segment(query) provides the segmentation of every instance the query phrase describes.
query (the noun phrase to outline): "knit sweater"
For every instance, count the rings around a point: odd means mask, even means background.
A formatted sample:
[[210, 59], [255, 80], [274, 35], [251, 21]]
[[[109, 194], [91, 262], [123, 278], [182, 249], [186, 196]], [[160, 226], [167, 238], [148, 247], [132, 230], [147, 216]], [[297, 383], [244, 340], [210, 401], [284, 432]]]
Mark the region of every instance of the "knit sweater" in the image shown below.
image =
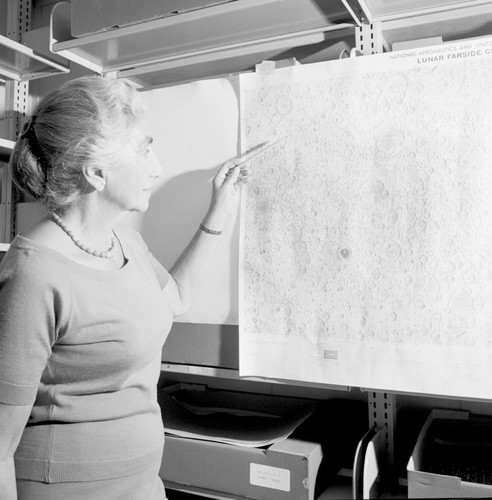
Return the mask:
[[50, 482], [88, 481], [125, 476], [145, 470], [161, 461], [164, 435], [156, 393], [162, 346], [172, 323], [172, 313], [162, 291], [170, 279], [169, 275], [151, 255], [138, 234], [118, 234], [127, 262], [121, 269], [113, 271], [96, 270], [77, 263], [57, 252], [31, 240], [17, 236], [0, 266], [0, 402], [13, 405], [33, 405], [30, 417], [15, 455], [16, 474], [19, 478]]

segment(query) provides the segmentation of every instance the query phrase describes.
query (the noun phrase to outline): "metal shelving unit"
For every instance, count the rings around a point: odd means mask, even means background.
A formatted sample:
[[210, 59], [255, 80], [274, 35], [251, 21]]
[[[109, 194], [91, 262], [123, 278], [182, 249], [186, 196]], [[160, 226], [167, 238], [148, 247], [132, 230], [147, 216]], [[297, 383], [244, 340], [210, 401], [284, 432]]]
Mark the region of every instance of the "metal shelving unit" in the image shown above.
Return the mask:
[[146, 87], [163, 86], [199, 79], [221, 76], [254, 69], [256, 64], [266, 59], [297, 57], [301, 62], [305, 54], [320, 53], [320, 59], [326, 59], [326, 49], [340, 39], [353, 39], [353, 29], [361, 22], [354, 18], [342, 0], [325, 0], [319, 3], [308, 0], [238, 0], [178, 14], [77, 37], [71, 35], [71, 5], [62, 1], [53, 8], [51, 22], [51, 51], [99, 73], [116, 73], [116, 77], [130, 77]]
[[[4, 6], [6, 36], [0, 34], [0, 83], [4, 85], [4, 126], [3, 135], [0, 139], [0, 163], [8, 162], [17, 133], [28, 110], [28, 82], [32, 80], [69, 72], [69, 62], [49, 52], [47, 38], [44, 44], [38, 37], [32, 38], [29, 31], [30, 24], [31, 0], [10, 0]], [[8, 171], [2, 167], [0, 171], [0, 241], [9, 241], [13, 234], [13, 213], [14, 201], [12, 197], [12, 182]]]
[[[42, 48], [39, 39], [32, 39], [33, 44], [29, 47], [25, 42], [30, 39], [29, 33], [31, 6], [31, 0], [10, 0], [3, 6], [6, 21], [4, 28], [7, 33], [0, 35], [0, 83], [4, 85], [4, 130], [0, 139], [0, 163], [8, 162], [17, 133], [28, 110], [28, 82], [32, 80], [69, 72], [69, 62], [50, 53], [42, 53]], [[14, 204], [12, 189], [12, 181], [8, 169], [0, 168], [0, 241], [9, 241], [13, 235], [13, 210]], [[46, 41], [46, 50], [49, 45]]]
[[69, 70], [68, 64], [64, 65], [52, 59], [40, 54], [31, 48], [21, 43], [0, 35], [0, 79], [16, 81], [25, 81], [48, 76], [60, 73], [67, 73]]
[[147, 89], [254, 70], [256, 64], [264, 60], [295, 57], [301, 64], [309, 53], [308, 63], [337, 58], [339, 54], [330, 53], [328, 49], [343, 40], [350, 51], [362, 31], [370, 28], [372, 36], [377, 32], [384, 50], [392, 50], [393, 44], [418, 40], [423, 44], [433, 44], [438, 36], [443, 42], [488, 35], [492, 20], [492, 2], [487, 0], [397, 0], [390, 2], [379, 0], [327, 0], [323, 2], [308, 0], [238, 0], [191, 11], [127, 25], [76, 37], [72, 36], [71, 23], [71, 5], [62, 1], [53, 8], [50, 31], [50, 47], [53, 52], [101, 74], [109, 73], [134, 80]]

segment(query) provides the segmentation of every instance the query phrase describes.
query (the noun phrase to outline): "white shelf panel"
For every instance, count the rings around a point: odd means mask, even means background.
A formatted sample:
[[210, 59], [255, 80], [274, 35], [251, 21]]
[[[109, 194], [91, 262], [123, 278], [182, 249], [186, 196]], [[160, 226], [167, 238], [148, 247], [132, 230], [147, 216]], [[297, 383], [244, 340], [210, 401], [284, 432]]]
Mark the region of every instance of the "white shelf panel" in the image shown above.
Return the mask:
[[348, 23], [329, 30], [325, 29], [311, 30], [277, 37], [252, 43], [239, 44], [223, 47], [218, 50], [201, 51], [181, 57], [171, 57], [158, 63], [123, 70], [118, 73], [119, 77], [132, 79], [147, 89], [213, 77], [225, 76], [236, 73], [252, 71], [259, 62], [266, 60], [271, 60], [295, 58], [299, 63], [336, 59], [340, 56], [343, 49], [350, 51], [350, 42], [354, 37], [354, 27]]
[[0, 161], [3, 162], [8, 162], [15, 143], [12, 141], [6, 139], [0, 138]]
[[491, 2], [488, 0], [394, 0], [390, 1], [386, 0], [358, 0], [361, 6], [367, 14], [370, 22], [374, 22], [392, 20], [434, 13], [444, 13], [451, 10], [477, 6], [489, 3]]
[[69, 71], [69, 67], [40, 54], [31, 48], [10, 39], [0, 34], [0, 79], [5, 80], [18, 81], [22, 81], [35, 79], [61, 73], [65, 73]]
[[161, 371], [178, 374], [196, 375], [234, 380], [239, 380], [253, 382], [259, 382], [275, 384], [285, 384], [291, 386], [311, 387], [312, 388], [327, 389], [349, 391], [351, 388], [344, 386], [338, 386], [326, 384], [319, 384], [306, 382], [271, 379], [256, 377], [243, 377], [239, 375], [239, 370], [209, 367], [196, 365], [188, 365], [161, 362]]
[[492, 31], [492, 1], [483, 4], [444, 12], [434, 13], [403, 19], [396, 19], [382, 23], [383, 35], [389, 46], [396, 42], [400, 42], [437, 37], [442, 37], [444, 42], [466, 39], [490, 35]]
[[69, 3], [61, 2], [53, 8], [51, 22], [51, 51], [100, 73], [121, 72], [120, 76], [130, 76], [131, 70], [143, 74], [152, 73], [155, 65], [164, 64], [167, 74], [176, 67], [178, 73], [182, 67], [197, 68], [196, 75], [191, 72], [191, 79], [215, 76], [216, 69], [221, 74], [239, 72], [243, 66], [238, 69], [234, 59], [226, 54], [219, 69], [213, 63], [208, 70], [193, 61], [193, 57], [209, 57], [212, 62], [221, 59], [221, 51], [247, 50], [249, 59], [253, 65], [262, 61], [266, 44], [274, 43], [279, 44], [279, 50], [289, 50], [296, 46], [310, 43], [307, 34], [318, 36], [317, 41], [323, 41], [323, 33], [352, 26], [357, 24], [341, 0], [238, 0], [176, 15], [142, 22], [76, 38], [71, 36], [71, 13]]

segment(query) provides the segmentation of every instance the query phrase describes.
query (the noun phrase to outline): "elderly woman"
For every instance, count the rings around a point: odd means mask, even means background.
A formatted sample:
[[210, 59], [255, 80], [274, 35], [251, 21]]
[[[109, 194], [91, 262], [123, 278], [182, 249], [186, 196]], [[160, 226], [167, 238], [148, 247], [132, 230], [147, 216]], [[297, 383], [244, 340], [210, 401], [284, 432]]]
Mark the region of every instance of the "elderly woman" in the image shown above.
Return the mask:
[[214, 180], [210, 207], [190, 244], [169, 273], [155, 259], [137, 233], [114, 229], [121, 218], [131, 211], [144, 212], [162, 168], [152, 150], [152, 136], [145, 123], [143, 104], [130, 82], [88, 76], [68, 82], [42, 99], [17, 141], [10, 164], [14, 182], [23, 192], [46, 205], [49, 215], [13, 241], [0, 267], [0, 488], [2, 499], [37, 500], [163, 500], [166, 494], [158, 474], [162, 455], [164, 434], [156, 393], [161, 349], [174, 317], [187, 309], [228, 216], [235, 204], [239, 187], [248, 175], [236, 161], [221, 166]]

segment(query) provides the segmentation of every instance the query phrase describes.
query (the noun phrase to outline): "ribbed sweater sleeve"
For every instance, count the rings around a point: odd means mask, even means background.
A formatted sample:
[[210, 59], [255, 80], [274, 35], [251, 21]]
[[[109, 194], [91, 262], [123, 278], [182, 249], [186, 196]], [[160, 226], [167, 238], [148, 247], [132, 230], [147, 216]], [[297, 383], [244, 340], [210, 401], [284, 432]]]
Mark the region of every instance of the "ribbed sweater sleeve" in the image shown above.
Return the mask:
[[51, 353], [51, 348], [60, 332], [58, 331], [57, 318], [61, 313], [61, 296], [66, 292], [63, 288], [63, 278], [58, 276], [57, 270], [43, 264], [42, 260], [30, 258], [34, 249], [15, 250], [16, 255], [13, 259], [14, 250], [6, 256], [1, 265], [0, 282], [0, 401], [7, 404], [18, 405], [30, 405], [34, 402], [42, 374]]

